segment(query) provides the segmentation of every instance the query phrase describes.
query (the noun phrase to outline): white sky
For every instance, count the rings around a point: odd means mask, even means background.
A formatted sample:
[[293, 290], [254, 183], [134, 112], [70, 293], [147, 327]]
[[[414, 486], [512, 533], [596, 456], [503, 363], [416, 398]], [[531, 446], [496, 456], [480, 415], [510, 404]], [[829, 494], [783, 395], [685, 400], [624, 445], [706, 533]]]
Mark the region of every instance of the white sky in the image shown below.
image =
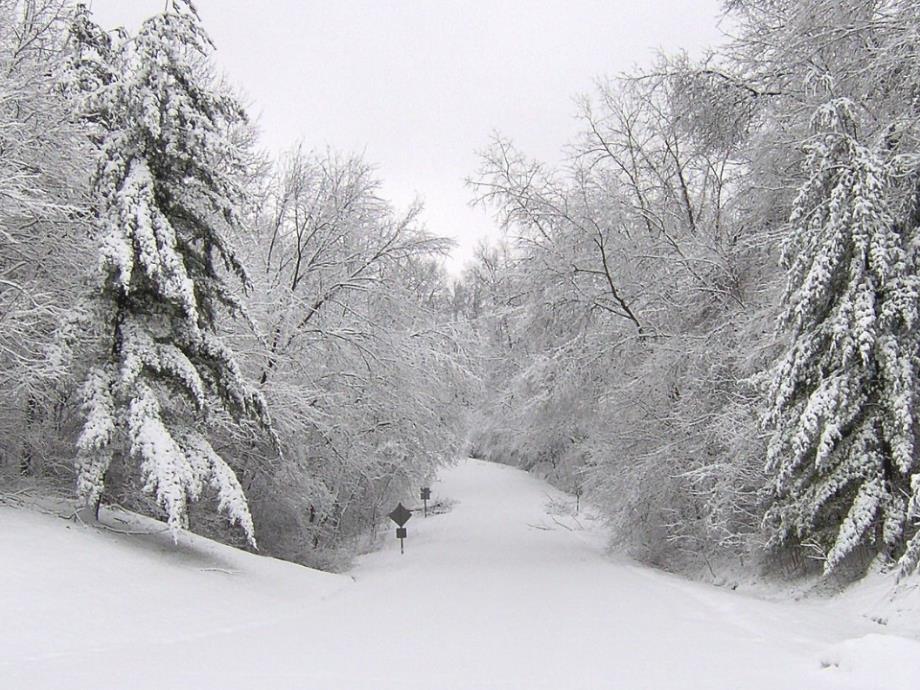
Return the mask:
[[[592, 90], [594, 79], [651, 63], [658, 49], [669, 53], [682, 48], [693, 54], [719, 41], [717, 0], [266, 0], [194, 0], [206, 28], [217, 46], [216, 63], [250, 100], [250, 113], [259, 120], [263, 147], [280, 152], [302, 139], [307, 149], [359, 152], [378, 168], [386, 198], [403, 207], [417, 196], [425, 202], [428, 229], [459, 241], [450, 267], [457, 270], [469, 256], [478, 237], [495, 233], [493, 220], [484, 210], [468, 207], [470, 194], [462, 182], [478, 168], [477, 153], [497, 130], [532, 156], [553, 161], [576, 132], [573, 97]], [[163, 10], [164, 0], [89, 0], [98, 22], [107, 28], [122, 26], [133, 31], [144, 17]]]

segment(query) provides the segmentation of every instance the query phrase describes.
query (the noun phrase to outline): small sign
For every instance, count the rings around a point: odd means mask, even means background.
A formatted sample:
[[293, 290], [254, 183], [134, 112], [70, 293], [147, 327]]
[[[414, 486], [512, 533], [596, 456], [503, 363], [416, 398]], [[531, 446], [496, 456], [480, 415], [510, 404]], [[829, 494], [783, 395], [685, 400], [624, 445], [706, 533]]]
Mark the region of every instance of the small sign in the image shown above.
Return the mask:
[[420, 496], [423, 501], [424, 507], [424, 517], [427, 517], [427, 502], [430, 498], [431, 491], [429, 487], [424, 487], [420, 489]]
[[407, 538], [407, 528], [403, 527], [397, 527], [396, 532], [396, 537], [399, 539], [403, 539]]
[[389, 518], [395, 522], [399, 527], [403, 527], [411, 517], [411, 512], [400, 502], [394, 510], [389, 514]]

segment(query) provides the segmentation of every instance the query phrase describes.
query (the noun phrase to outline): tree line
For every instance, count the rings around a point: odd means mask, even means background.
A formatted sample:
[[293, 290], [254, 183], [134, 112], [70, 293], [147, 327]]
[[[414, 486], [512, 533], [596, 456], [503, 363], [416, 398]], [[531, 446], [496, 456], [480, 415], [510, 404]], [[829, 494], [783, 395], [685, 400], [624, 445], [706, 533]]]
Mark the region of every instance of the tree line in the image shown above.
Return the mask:
[[217, 76], [211, 61], [213, 47], [191, 1], [172, 0], [133, 34], [98, 27], [86, 6], [60, 0], [0, 0], [0, 393], [0, 465], [7, 487], [34, 480], [75, 492], [90, 514], [108, 503], [159, 517], [174, 531], [188, 527], [235, 544], [314, 565], [338, 567], [372, 535], [392, 505], [458, 453], [463, 403], [472, 377], [465, 337], [444, 315], [449, 290], [441, 260], [451, 243], [429, 232], [420, 221], [420, 205], [399, 211], [380, 197], [380, 182], [367, 162], [331, 151], [314, 153], [297, 144], [276, 159], [259, 152], [257, 132], [230, 86]]
[[532, 159], [500, 135], [481, 154], [481, 169], [468, 181], [478, 201], [495, 211], [507, 232], [500, 247], [483, 247], [458, 288], [456, 309], [469, 317], [483, 338], [486, 378], [497, 383], [484, 398], [472, 449], [481, 456], [534, 469], [569, 490], [589, 493], [608, 515], [617, 545], [643, 560], [671, 569], [717, 576], [719, 568], [761, 567], [791, 574], [816, 570], [852, 578], [874, 568], [914, 572], [920, 559], [920, 476], [917, 459], [918, 329], [917, 255], [920, 214], [920, 62], [917, 51], [918, 4], [904, 1], [730, 0], [724, 4], [730, 40], [700, 59], [664, 55], [650, 68], [598, 83], [595, 92], [579, 99], [579, 127], [558, 167]]
[[908, 0], [726, 0], [728, 41], [699, 60], [674, 54], [631, 74], [605, 79], [578, 101], [578, 127], [559, 166], [532, 159], [506, 136], [493, 137], [468, 183], [475, 201], [497, 214], [505, 239], [481, 246], [459, 280], [449, 278], [441, 262], [451, 243], [423, 227], [420, 205], [398, 210], [382, 198], [373, 167], [359, 157], [294, 145], [280, 157], [265, 155], [239, 98], [211, 65], [213, 47], [190, 0], [172, 0], [133, 34], [102, 29], [84, 5], [62, 0], [0, 0], [0, 479], [8, 490], [37, 485], [75, 491], [87, 513], [115, 504], [245, 547], [323, 567], [336, 567], [380, 526], [391, 505], [463, 451], [534, 471], [603, 509], [618, 549], [660, 567], [712, 577], [737, 568], [856, 577], [873, 570], [916, 571], [920, 556], [917, 398], [920, 361], [920, 154], [919, 7]]

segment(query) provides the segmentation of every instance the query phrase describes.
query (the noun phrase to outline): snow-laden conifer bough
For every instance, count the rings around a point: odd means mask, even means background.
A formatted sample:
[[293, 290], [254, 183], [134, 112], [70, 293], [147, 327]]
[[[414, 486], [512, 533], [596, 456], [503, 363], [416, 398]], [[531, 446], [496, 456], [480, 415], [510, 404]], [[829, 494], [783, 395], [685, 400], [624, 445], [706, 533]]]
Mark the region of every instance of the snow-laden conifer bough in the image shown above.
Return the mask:
[[174, 535], [185, 525], [188, 501], [198, 499], [207, 483], [216, 493], [219, 507], [255, 546], [254, 527], [244, 493], [232, 469], [213, 448], [206, 434], [209, 418], [217, 411], [254, 419], [271, 435], [268, 411], [262, 394], [245, 382], [230, 350], [216, 334], [215, 323], [220, 311], [239, 313], [241, 306], [222, 276], [226, 271], [248, 286], [248, 278], [227, 239], [229, 230], [242, 223], [240, 213], [245, 197], [239, 178], [244, 168], [243, 151], [233, 139], [233, 129], [246, 119], [242, 108], [231, 95], [213, 90], [205, 61], [212, 46], [189, 0], [168, 0], [167, 11], [145, 21], [135, 36], [114, 41], [90, 21], [85, 7], [78, 13], [73, 34], [79, 49], [71, 66], [75, 97], [82, 99], [82, 113], [96, 125], [99, 157], [93, 188], [99, 244], [99, 275], [87, 308], [95, 316], [96, 358], [81, 389], [86, 422], [78, 440], [77, 486], [80, 499], [98, 510], [107, 472], [115, 455], [137, 460], [145, 491], [154, 494]]

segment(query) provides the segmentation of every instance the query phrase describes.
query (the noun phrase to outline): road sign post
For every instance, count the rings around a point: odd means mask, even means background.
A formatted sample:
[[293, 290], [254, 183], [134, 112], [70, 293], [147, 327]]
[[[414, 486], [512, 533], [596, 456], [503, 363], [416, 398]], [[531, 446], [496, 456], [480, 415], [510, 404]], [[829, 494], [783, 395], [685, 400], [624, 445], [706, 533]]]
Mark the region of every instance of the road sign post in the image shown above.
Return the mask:
[[424, 517], [427, 517], [427, 503], [430, 498], [431, 492], [430, 488], [426, 487], [420, 488], [420, 496], [423, 501], [424, 509]]
[[411, 517], [411, 511], [405, 508], [401, 501], [394, 510], [389, 515], [390, 519], [397, 525], [396, 535], [400, 542], [400, 548], [401, 554], [404, 554], [404, 540], [407, 536], [407, 532], [405, 525]]

